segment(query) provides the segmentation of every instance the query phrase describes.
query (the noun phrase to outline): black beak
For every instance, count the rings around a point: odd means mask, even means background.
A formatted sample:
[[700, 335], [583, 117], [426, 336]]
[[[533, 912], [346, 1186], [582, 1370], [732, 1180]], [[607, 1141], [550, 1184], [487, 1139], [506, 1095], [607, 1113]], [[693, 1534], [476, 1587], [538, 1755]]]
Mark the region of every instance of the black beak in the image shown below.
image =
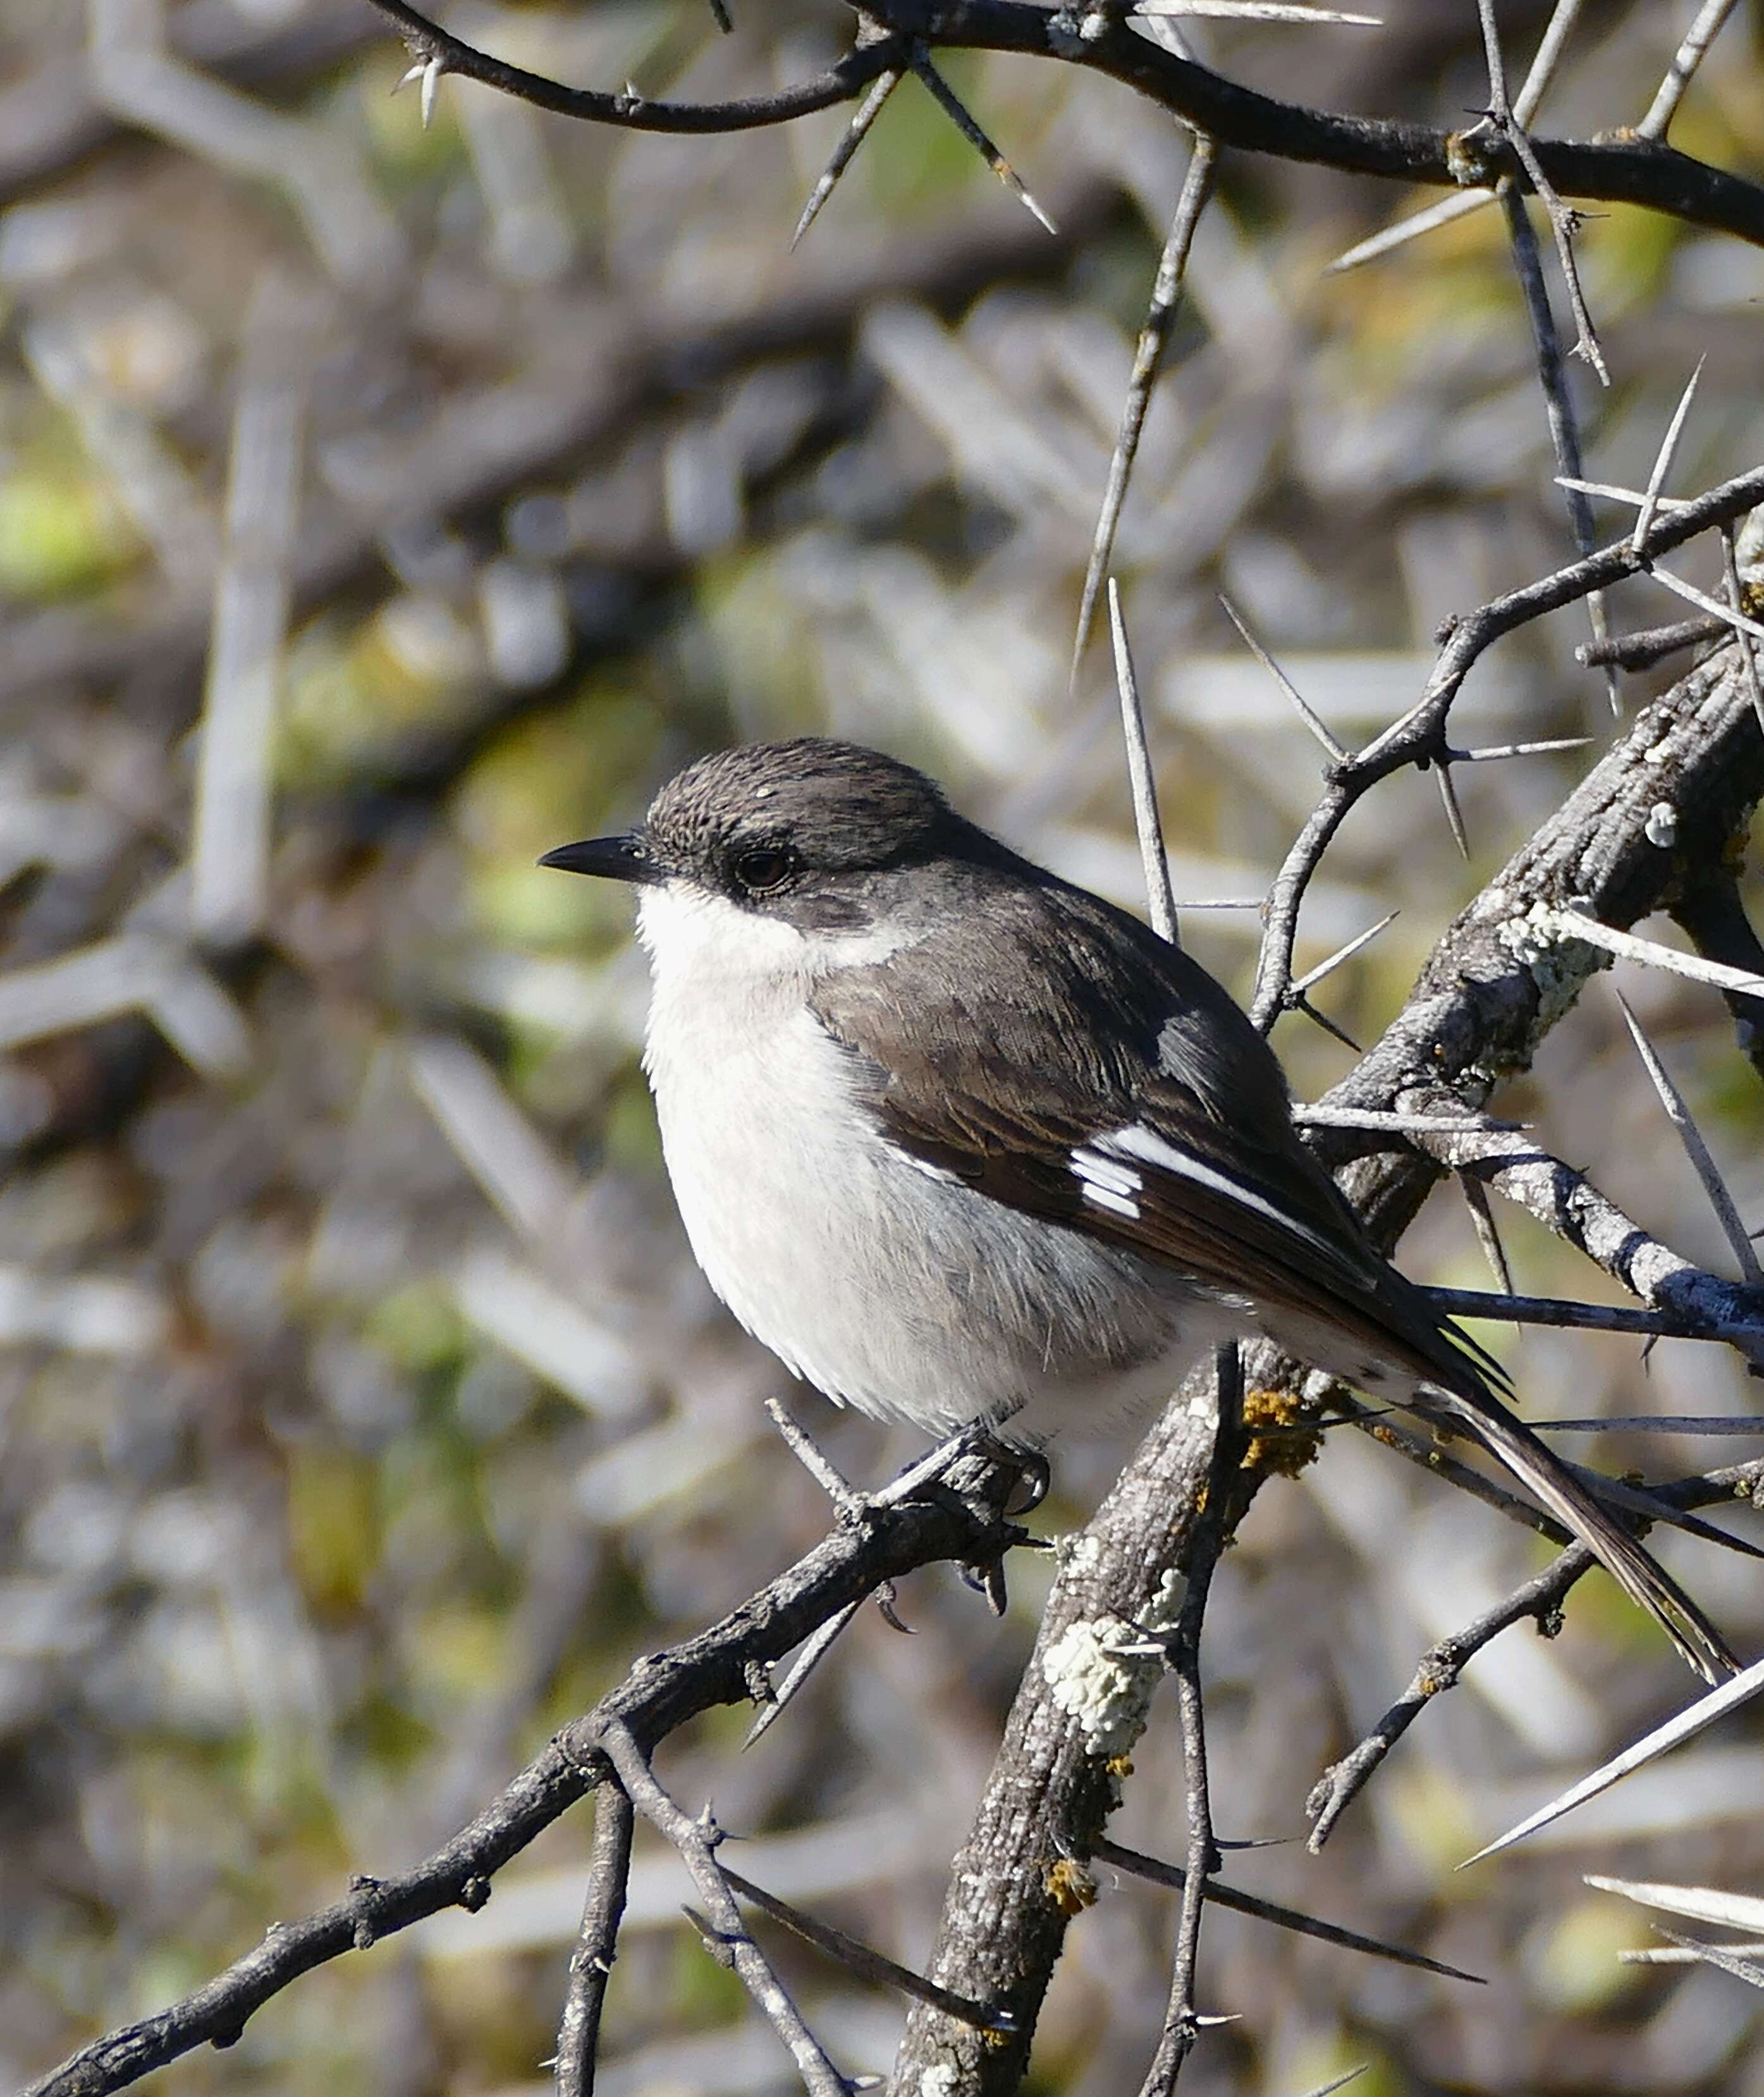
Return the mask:
[[539, 865], [586, 875], [609, 878], [637, 884], [656, 884], [663, 876], [646, 852], [640, 839], [632, 834], [568, 843], [545, 855], [536, 862]]

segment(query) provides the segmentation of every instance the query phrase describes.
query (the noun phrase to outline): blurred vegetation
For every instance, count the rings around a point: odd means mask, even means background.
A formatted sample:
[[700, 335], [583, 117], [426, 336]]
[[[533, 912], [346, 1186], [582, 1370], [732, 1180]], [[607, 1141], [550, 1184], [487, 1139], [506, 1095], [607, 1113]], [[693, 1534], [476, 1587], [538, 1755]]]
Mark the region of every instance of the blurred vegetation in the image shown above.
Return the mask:
[[[182, 0], [163, 52], [90, 65], [85, 10], [0, 0], [0, 2069], [15, 2083], [330, 1897], [436, 1842], [638, 1655], [707, 1621], [825, 1526], [816, 1492], [764, 1429], [782, 1375], [716, 1309], [692, 1267], [662, 1176], [637, 1053], [645, 998], [624, 900], [533, 868], [543, 850], [635, 812], [698, 750], [740, 736], [825, 729], [933, 767], [967, 810], [1074, 877], [1132, 902], [1137, 861], [1099, 655], [1074, 695], [1065, 674], [1079, 581], [1128, 362], [1184, 161], [1168, 120], [1123, 89], [1026, 62], [951, 62], [948, 72], [1063, 228], [1049, 239], [908, 81], [800, 252], [788, 233], [843, 117], [730, 138], [612, 138], [444, 83], [424, 131], [402, 55], [359, 0]], [[1517, 293], [1495, 214], [1482, 212], [1366, 269], [1322, 266], [1381, 222], [1426, 200], [1318, 171], [1228, 160], [1120, 543], [1181, 895], [1258, 894], [1316, 790], [1313, 747], [1231, 633], [1222, 589], [1346, 739], [1363, 738], [1419, 691], [1435, 625], [1569, 549]], [[1748, 1885], [1764, 1865], [1759, 1722], [1738, 1720], [1563, 1828], [1560, 1841], [1455, 1877], [1477, 1841], [1683, 1696], [1659, 1639], [1611, 1594], [1578, 1593], [1562, 1638], [1514, 1635], [1429, 1714], [1320, 1861], [1277, 1849], [1242, 1860], [1243, 1880], [1490, 1977], [1486, 1991], [1359, 1961], [1232, 1915], [1209, 1923], [1205, 2006], [1245, 2020], [1208, 2038], [1196, 2090], [1296, 2093], [1362, 2060], [1378, 2096], [1440, 2090], [1764, 2093], [1754, 1997], [1709, 1970], [1620, 1967], [1646, 1922], [1581, 1889], [1587, 1869]], [[676, 1794], [751, 1838], [740, 1867], [912, 1963], [983, 1778], [1046, 1578], [1033, 1562], [998, 1626], [945, 1576], [910, 1583], [900, 1605], [918, 1635], [862, 1618], [799, 1707], [748, 1757], [720, 1714], [670, 1745]], [[1230, 1836], [1293, 1835], [1316, 1774], [1408, 1679], [1417, 1654], [1536, 1563], [1533, 1539], [1339, 1437], [1301, 1482], [1265, 1493], [1221, 1576], [1211, 1622], [1220, 1823]], [[588, 1822], [579, 1815], [457, 1914], [312, 1976], [253, 2020], [242, 2042], [160, 2079], [167, 2092], [537, 2092], [580, 1911]], [[1673, 484], [1689, 492], [1764, 456], [1757, 304], [1764, 257], [1626, 209], [1587, 229], [1583, 251], [1615, 383], [1578, 380], [1598, 477], [1636, 485], [1698, 357], [1708, 359]], [[1401, 901], [1328, 1009], [1370, 1039], [1450, 914], [1495, 870], [1596, 753], [1477, 768], [1464, 790], [1475, 860], [1463, 865], [1428, 781], [1394, 781], [1348, 825], [1307, 907], [1305, 952], [1317, 958]], [[823, 62], [846, 29], [797, 4], [739, 11], [720, 40], [701, 2], [459, 7], [459, 33], [568, 80], [692, 96], [752, 92]], [[768, 2092], [791, 2086], [770, 2036], [677, 1911], [672, 1858], [640, 1847], [627, 1946], [611, 1994], [609, 2093]], [[1727, 1264], [1600, 983], [1504, 1110], [1696, 1259]], [[1221, 28], [1206, 46], [1265, 90], [1335, 107], [1455, 123], [1486, 99], [1473, 8], [1395, 0], [1383, 32]], [[1145, 1886], [1109, 1885], [1073, 1933], [1037, 2052], [1035, 2089], [1101, 2097], [1136, 2086], [1162, 2013], [1172, 1911]], [[1746, 1410], [1736, 1364], [1714, 1351], [1538, 1332], [1496, 1342], [1533, 1410]], [[1624, 971], [1743, 1210], [1764, 1218], [1764, 1101], [1713, 996]], [[1580, 613], [1534, 628], [1472, 681], [1464, 740], [1610, 731]], [[1585, 135], [1648, 106], [1687, 7], [1587, 7], [1543, 127]], [[1756, 7], [1730, 24], [1674, 138], [1718, 163], [1764, 173]], [[883, 2068], [895, 2006], [779, 1944], [821, 2030], [854, 2068]], [[1170, 1727], [1137, 1753], [1122, 1839], [1167, 1853], [1181, 1824]], [[1742, 1562], [1667, 1552], [1746, 1650], [1764, 1600]], [[1410, 1270], [1482, 1285], [1468, 1219], [1442, 1195], [1405, 1253]], [[1521, 1288], [1603, 1289], [1523, 1219], [1501, 1218]], [[830, 1449], [873, 1478], [912, 1449], [808, 1394]], [[1195, 948], [1241, 991], [1254, 961], [1254, 911], [1187, 921]], [[1060, 1451], [1050, 1531], [1080, 1519], [1118, 1450]], [[1346, 1051], [1289, 1020], [1277, 1044], [1310, 1097]], [[1718, 1460], [1683, 1440], [1600, 1445], [1600, 1459], [1676, 1473]], [[142, 35], [158, 7], [94, 1], [94, 34]], [[1502, 6], [1511, 63], [1529, 57], [1543, 6]], [[1678, 615], [1644, 581], [1616, 603], [1632, 625]], [[260, 653], [225, 655], [217, 602]]]

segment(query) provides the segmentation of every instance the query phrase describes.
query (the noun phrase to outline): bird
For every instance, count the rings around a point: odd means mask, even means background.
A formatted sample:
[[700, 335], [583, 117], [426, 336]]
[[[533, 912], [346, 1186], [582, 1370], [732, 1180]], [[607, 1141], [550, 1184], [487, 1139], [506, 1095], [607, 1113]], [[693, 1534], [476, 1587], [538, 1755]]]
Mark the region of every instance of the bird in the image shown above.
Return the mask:
[[541, 865], [630, 883], [652, 981], [643, 1054], [671, 1184], [695, 1258], [722, 1303], [791, 1371], [838, 1403], [939, 1435], [977, 1427], [1031, 1451], [1061, 1434], [1103, 1433], [1162, 1400], [1219, 1344], [1265, 1337], [1302, 1363], [1477, 1438], [1576, 1534], [1711, 1682], [1739, 1665], [1699, 1606], [1508, 1406], [1499, 1368], [1383, 1256], [1298, 1133], [1280, 1063], [1229, 993], [1188, 953], [1125, 910], [1034, 864], [958, 813], [935, 781], [906, 762], [845, 740], [802, 737], [736, 746], [697, 759], [660, 787], [636, 829], [550, 851]]

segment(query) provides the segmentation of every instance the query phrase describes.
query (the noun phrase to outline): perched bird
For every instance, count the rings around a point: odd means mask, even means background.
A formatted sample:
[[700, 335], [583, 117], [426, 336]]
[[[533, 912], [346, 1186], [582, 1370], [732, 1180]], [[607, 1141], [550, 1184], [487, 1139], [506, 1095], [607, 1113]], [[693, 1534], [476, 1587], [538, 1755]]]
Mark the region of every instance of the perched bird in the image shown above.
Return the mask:
[[697, 761], [663, 786], [634, 832], [562, 847], [541, 864], [633, 883], [654, 983], [644, 1053], [672, 1183], [694, 1254], [716, 1292], [750, 1333], [834, 1401], [940, 1433], [982, 1422], [1032, 1447], [1162, 1399], [1219, 1342], [1266, 1336], [1302, 1361], [1472, 1432], [1587, 1544], [1709, 1679], [1736, 1664], [1694, 1602], [1495, 1394], [1499, 1370], [1384, 1259], [1295, 1131], [1285, 1079], [1274, 1054], [1223, 989], [1195, 961], [1131, 915], [1028, 862], [954, 812], [935, 783], [907, 764], [845, 742], [807, 738], [732, 748]]

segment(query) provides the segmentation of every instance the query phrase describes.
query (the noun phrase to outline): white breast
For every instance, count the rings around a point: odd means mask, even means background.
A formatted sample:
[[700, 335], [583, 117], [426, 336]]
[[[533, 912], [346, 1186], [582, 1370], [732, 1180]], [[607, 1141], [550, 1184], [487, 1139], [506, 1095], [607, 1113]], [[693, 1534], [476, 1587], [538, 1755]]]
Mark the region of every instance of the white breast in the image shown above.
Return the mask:
[[1166, 1396], [1188, 1365], [1226, 1333], [1167, 1271], [1080, 1235], [1029, 1219], [928, 1170], [886, 1141], [855, 1100], [853, 1058], [822, 1029], [806, 1001], [818, 973], [886, 958], [875, 938], [811, 940], [781, 922], [677, 883], [641, 892], [639, 932], [651, 957], [654, 991], [645, 1054], [672, 1186], [694, 1253], [713, 1288], [740, 1321], [793, 1369], [834, 1399], [940, 1431], [984, 1415], [1013, 1414], [1013, 1429], [1039, 1435]]

